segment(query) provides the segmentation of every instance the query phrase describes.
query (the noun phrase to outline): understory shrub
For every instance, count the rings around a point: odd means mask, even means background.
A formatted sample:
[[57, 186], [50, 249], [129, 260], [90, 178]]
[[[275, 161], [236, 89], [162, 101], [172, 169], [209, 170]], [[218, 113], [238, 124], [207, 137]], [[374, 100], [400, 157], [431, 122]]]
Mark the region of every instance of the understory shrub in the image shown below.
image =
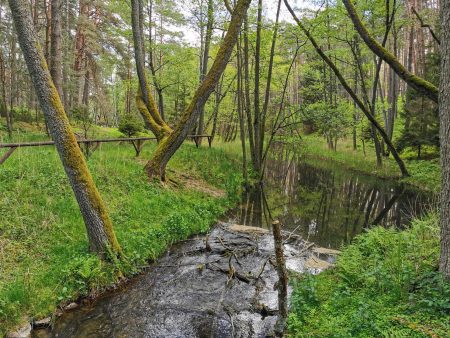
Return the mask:
[[305, 275], [299, 280], [293, 281], [294, 292], [291, 301], [291, 311], [289, 319], [289, 335], [299, 337], [425, 337], [429, 336], [446, 337], [450, 329], [449, 315], [450, 311], [450, 284], [446, 282], [438, 271], [439, 249], [439, 236], [438, 217], [433, 213], [425, 218], [414, 221], [408, 230], [401, 231], [377, 227], [357, 237], [352, 244], [345, 248], [339, 258], [335, 267], [318, 275]]

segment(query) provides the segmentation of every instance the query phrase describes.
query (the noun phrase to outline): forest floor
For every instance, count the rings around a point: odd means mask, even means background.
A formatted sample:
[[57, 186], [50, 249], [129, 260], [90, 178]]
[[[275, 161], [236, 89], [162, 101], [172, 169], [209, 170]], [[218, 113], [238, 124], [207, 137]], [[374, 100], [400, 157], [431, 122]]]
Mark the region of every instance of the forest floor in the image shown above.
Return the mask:
[[[347, 139], [339, 140], [336, 151], [328, 149], [325, 138], [314, 135], [303, 135], [299, 144], [301, 153], [308, 159], [320, 159], [323, 165], [327, 165], [321, 160], [326, 160], [330, 162], [334, 162], [346, 168], [381, 178], [389, 178], [398, 179], [402, 176], [393, 157], [383, 158], [383, 167], [377, 168], [375, 155], [373, 146], [370, 144], [366, 144], [366, 155], [364, 155], [360, 142], [357, 151], [353, 150], [352, 139]], [[423, 190], [434, 192], [440, 191], [440, 166], [438, 157], [432, 159], [422, 160], [415, 159], [415, 154], [410, 152], [405, 152], [401, 154], [411, 177], [403, 178], [402, 181]], [[436, 150], [425, 150], [423, 155], [428, 156], [436, 155]]]
[[[192, 144], [184, 144], [169, 164], [168, 176], [176, 183], [165, 184], [149, 183], [143, 171], [143, 159], [149, 159], [155, 144], [150, 142], [144, 146], [140, 159], [136, 158], [131, 144], [104, 144], [90, 157], [88, 164], [112, 218], [117, 236], [124, 252], [125, 260], [112, 264], [103, 262], [94, 255], [89, 254], [85, 228], [75, 200], [54, 147], [25, 148], [17, 150], [0, 168], [0, 335], [22, 323], [45, 317], [54, 312], [59, 305], [63, 306], [77, 299], [102, 293], [106, 288], [136, 274], [152, 260], [159, 256], [168, 246], [193, 234], [204, 232], [227, 210], [236, 204], [240, 198], [241, 180], [241, 166], [239, 156], [226, 145], [215, 143], [212, 149], [203, 146], [198, 149]], [[47, 139], [45, 135], [37, 131], [26, 136], [20, 134], [16, 135], [14, 141]], [[110, 131], [102, 129], [103, 136], [110, 136]], [[114, 131], [110, 137], [117, 136]]]

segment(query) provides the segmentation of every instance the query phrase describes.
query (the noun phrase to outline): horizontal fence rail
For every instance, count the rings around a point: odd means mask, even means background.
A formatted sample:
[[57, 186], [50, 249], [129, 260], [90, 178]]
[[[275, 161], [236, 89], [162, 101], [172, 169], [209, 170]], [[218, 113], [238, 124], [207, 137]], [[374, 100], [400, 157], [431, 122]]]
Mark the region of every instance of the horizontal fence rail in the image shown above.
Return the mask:
[[[87, 157], [94, 152], [98, 148], [101, 143], [122, 142], [130, 142], [133, 146], [135, 150], [137, 156], [139, 156], [145, 142], [152, 140], [158, 140], [154, 137], [139, 137], [135, 138], [122, 138], [100, 139], [78, 139], [77, 142], [79, 145], [84, 144], [85, 146], [83, 150], [84, 153]], [[0, 143], [0, 148], [10, 148], [0, 159], [0, 165], [2, 165], [12, 154], [17, 148], [31, 147], [48, 146], [54, 145], [56, 143], [53, 141], [41, 141], [37, 142], [8, 143]], [[187, 138], [195, 142], [197, 149], [200, 144], [200, 140], [203, 138], [207, 138], [209, 147], [211, 147], [212, 141], [212, 135], [188, 135]]]

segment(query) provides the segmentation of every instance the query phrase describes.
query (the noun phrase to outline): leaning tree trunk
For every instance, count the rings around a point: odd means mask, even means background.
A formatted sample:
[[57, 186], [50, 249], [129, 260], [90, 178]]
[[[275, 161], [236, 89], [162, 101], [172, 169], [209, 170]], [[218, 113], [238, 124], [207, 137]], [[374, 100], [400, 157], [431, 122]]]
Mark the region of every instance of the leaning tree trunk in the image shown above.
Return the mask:
[[374, 53], [389, 65], [398, 75], [401, 78], [409, 85], [420, 93], [428, 97], [434, 102], [438, 102], [438, 90], [434, 85], [422, 78], [413, 74], [401, 64], [395, 56], [377, 42], [371, 35], [360, 19], [352, 2], [352, 0], [342, 0], [347, 10], [349, 16], [359, 34], [366, 44], [372, 51]]
[[252, 0], [239, 0], [237, 3], [232, 15], [228, 30], [221, 44], [216, 58], [204, 80], [196, 91], [192, 100], [181, 117], [176, 127], [172, 133], [161, 140], [151, 159], [146, 165], [145, 169], [149, 178], [156, 177], [163, 181], [165, 180], [165, 169], [168, 162], [187, 136], [189, 132], [195, 125], [199, 115], [198, 107], [203, 106], [217, 84], [229, 60], [238, 36], [243, 19]]
[[102, 199], [96, 187], [69, 123], [57, 91], [52, 80], [40, 45], [34, 30], [32, 19], [29, 12], [27, 0], [10, 0], [9, 2], [19, 41], [30, 74], [51, 135], [54, 141], [61, 160], [76, 198], [86, 226], [91, 250], [102, 255], [110, 251], [116, 254], [120, 253], [120, 247], [113, 230], [112, 223]]
[[448, 278], [450, 278], [450, 0], [442, 0], [441, 5], [441, 42], [440, 46], [441, 54], [441, 66], [439, 93], [440, 138], [441, 165], [442, 173], [441, 202], [440, 218], [441, 234], [441, 248], [439, 270]]

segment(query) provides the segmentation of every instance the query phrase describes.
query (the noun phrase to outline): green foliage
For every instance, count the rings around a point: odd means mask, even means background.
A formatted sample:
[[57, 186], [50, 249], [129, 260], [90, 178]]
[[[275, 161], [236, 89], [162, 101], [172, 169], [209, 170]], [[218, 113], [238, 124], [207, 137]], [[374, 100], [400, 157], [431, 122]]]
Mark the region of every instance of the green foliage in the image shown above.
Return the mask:
[[138, 133], [143, 131], [143, 122], [134, 115], [129, 114], [131, 115], [126, 115], [121, 118], [118, 129], [121, 133], [129, 137], [131, 137], [137, 135]]
[[289, 331], [292, 336], [337, 337], [372, 337], [376, 336], [403, 337], [422, 337], [432, 333], [438, 336], [445, 336], [450, 328], [448, 317], [450, 313], [450, 286], [437, 271], [439, 255], [439, 236], [438, 219], [436, 215], [432, 214], [422, 220], [415, 220], [411, 228], [404, 231], [399, 231], [377, 227], [356, 238], [353, 244], [345, 248], [338, 260], [335, 268], [316, 276], [307, 275], [293, 283], [294, 289], [289, 325]]
[[335, 141], [347, 135], [352, 124], [352, 118], [351, 113], [353, 112], [353, 108], [347, 100], [339, 100], [337, 105], [331, 105], [327, 102], [319, 101], [309, 105], [305, 109], [302, 114], [304, 121], [314, 124], [316, 130], [330, 140]]
[[[438, 105], [409, 87], [406, 93], [406, 102], [403, 113], [404, 117], [404, 128], [396, 143], [397, 147], [400, 151], [408, 147], [416, 148], [418, 160], [422, 157], [422, 150], [424, 146], [430, 146], [439, 148], [439, 126]], [[434, 83], [438, 83], [439, 79], [439, 66], [440, 62], [439, 57], [436, 53], [429, 53], [427, 56], [426, 70], [425, 77]]]

